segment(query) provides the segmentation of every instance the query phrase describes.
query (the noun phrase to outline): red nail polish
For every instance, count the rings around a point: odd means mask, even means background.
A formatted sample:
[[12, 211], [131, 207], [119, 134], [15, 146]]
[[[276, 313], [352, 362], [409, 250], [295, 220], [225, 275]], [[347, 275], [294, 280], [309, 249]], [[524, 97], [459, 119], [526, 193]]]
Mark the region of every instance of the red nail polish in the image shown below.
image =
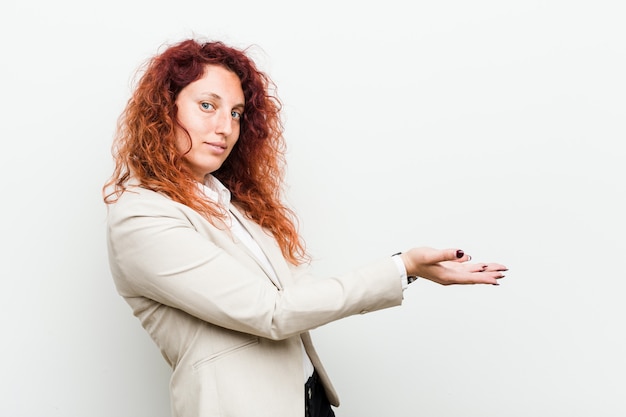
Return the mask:
[[464, 252], [461, 250], [457, 250], [456, 255], [457, 258], [462, 258], [464, 256]]

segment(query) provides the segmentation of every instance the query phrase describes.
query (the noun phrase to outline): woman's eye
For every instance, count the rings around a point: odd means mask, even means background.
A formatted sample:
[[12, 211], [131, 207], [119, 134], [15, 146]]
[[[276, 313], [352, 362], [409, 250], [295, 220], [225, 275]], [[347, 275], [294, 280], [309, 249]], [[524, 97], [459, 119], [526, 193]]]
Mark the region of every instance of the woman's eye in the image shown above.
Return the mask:
[[202, 102], [201, 104], [201, 108], [204, 110], [211, 110], [215, 107], [210, 103], [206, 102]]
[[237, 120], [241, 119], [242, 116], [241, 112], [235, 111], [231, 111], [231, 115], [233, 119]]

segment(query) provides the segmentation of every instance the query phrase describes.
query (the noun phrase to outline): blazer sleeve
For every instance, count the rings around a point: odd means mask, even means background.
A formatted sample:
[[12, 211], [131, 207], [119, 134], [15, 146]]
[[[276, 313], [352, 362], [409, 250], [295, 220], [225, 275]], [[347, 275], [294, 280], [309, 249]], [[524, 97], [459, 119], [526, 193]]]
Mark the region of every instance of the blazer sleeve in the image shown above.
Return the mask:
[[[283, 339], [348, 316], [398, 305], [402, 303], [402, 290], [396, 267], [391, 258], [387, 257], [342, 275], [330, 277], [313, 277], [302, 267], [290, 269], [294, 274], [283, 287], [279, 288], [271, 282], [261, 269], [252, 267], [250, 262], [241, 262], [240, 253], [231, 253], [215, 243], [208, 234], [199, 232], [193, 210], [156, 193], [148, 192], [131, 193], [127, 192], [114, 204], [109, 206], [107, 234], [110, 268], [119, 293], [125, 297], [144, 297], [180, 310], [215, 325], [271, 339]], [[215, 227], [215, 233], [228, 233]], [[203, 219], [205, 227], [214, 228]]]

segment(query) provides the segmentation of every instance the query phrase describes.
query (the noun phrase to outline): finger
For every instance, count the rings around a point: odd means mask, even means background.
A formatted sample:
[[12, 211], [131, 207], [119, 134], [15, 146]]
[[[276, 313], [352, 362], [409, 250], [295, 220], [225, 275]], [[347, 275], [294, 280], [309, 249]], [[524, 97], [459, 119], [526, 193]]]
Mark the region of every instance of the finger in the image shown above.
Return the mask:
[[497, 263], [489, 263], [485, 264], [485, 271], [508, 271], [508, 268], [505, 266], [501, 264]]
[[457, 262], [466, 262], [471, 261], [472, 257], [464, 252], [463, 250], [459, 249], [448, 249], [448, 251], [454, 251], [450, 254], [449, 252], [448, 256], [455, 256], [451, 259], [448, 259]]
[[498, 280], [506, 276], [500, 271], [496, 271], [490, 272], [484, 271], [486, 272], [481, 272], [475, 273], [472, 279], [474, 283], [480, 284], [484, 284], [499, 285]]
[[500, 285], [498, 281], [499, 280], [505, 277], [505, 275], [501, 272], [503, 271], [496, 271], [492, 273], [492, 278], [495, 278], [496, 282], [491, 285]]
[[452, 248], [450, 249], [444, 250], [446, 258], [445, 260], [447, 260], [459, 262], [466, 262], [470, 260], [471, 260], [471, 256], [467, 254], [461, 249], [456, 248]]
[[412, 249], [415, 258], [418, 263], [425, 264], [436, 264], [447, 261], [461, 261], [468, 260], [469, 256], [465, 255], [464, 251], [457, 248], [443, 249], [437, 249], [426, 247]]
[[469, 272], [483, 272], [487, 270], [487, 264], [481, 263], [474, 263], [470, 264], [466, 264], [466, 267]]

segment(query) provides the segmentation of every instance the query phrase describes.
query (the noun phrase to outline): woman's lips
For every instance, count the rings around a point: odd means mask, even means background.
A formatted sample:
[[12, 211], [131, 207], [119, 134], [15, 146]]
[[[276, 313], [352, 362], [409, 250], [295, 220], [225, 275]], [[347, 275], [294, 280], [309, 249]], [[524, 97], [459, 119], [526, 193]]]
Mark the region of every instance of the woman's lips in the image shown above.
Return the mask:
[[225, 152], [227, 148], [225, 144], [218, 143], [214, 143], [204, 142], [206, 144], [213, 150], [217, 153], [221, 153], [220, 154]]

